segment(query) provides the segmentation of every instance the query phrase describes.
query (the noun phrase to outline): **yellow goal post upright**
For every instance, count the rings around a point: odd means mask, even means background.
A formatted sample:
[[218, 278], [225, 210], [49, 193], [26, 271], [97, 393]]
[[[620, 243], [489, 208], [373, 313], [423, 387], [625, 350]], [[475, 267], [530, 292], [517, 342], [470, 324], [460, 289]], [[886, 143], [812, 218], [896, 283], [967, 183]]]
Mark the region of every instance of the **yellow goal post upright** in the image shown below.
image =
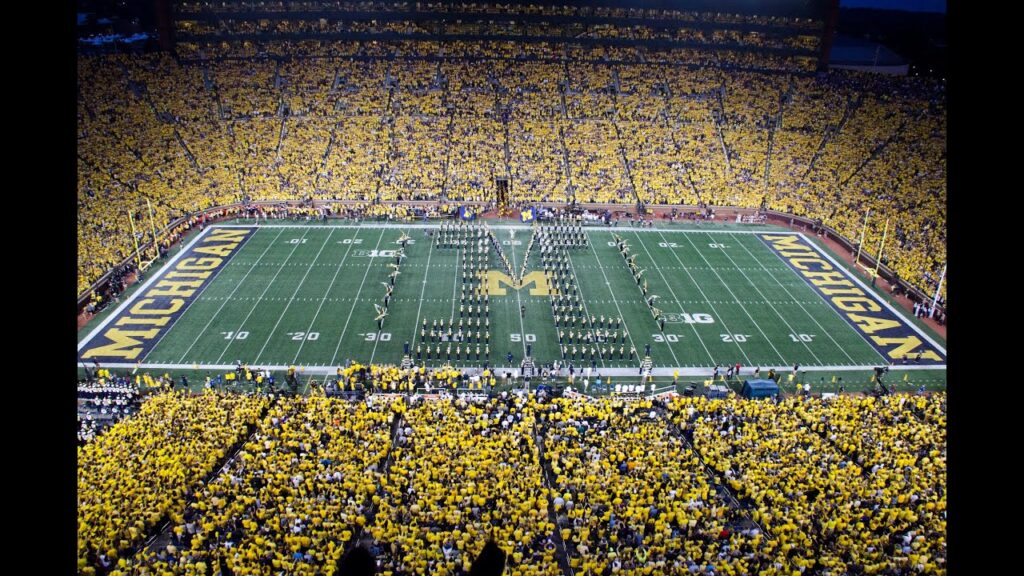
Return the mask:
[[879, 249], [876, 258], [876, 263], [874, 268], [871, 272], [872, 284], [873, 285], [878, 276], [878, 272], [880, 267], [881, 262], [888, 231], [890, 220], [887, 218], [882, 238], [880, 242]]
[[854, 262], [854, 266], [860, 266], [860, 259], [863, 248], [865, 238], [867, 221], [870, 213], [870, 208], [868, 208], [865, 214], [864, 221], [862, 226], [862, 230], [858, 244], [858, 248]]
[[138, 240], [137, 230], [135, 225], [133, 213], [129, 210], [128, 213], [133, 243], [135, 248], [137, 267], [139, 274], [145, 271], [156, 259], [155, 257], [145, 262], [142, 261], [140, 248]]

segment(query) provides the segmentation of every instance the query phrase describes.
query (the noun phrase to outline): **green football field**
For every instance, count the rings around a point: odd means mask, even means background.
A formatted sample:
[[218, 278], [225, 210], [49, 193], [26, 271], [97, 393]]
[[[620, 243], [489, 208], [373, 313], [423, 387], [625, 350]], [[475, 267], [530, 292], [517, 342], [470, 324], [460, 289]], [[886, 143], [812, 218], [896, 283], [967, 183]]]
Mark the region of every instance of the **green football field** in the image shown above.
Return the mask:
[[[505, 294], [490, 296], [490, 358], [473, 346], [451, 356], [416, 359], [423, 319], [459, 322], [459, 249], [436, 247], [429, 236], [439, 225], [274, 225], [209, 227], [79, 342], [81, 360], [100, 360], [105, 366], [230, 369], [238, 362], [279, 371], [290, 365], [302, 367], [306, 373], [331, 373], [349, 361], [400, 364], [407, 341], [415, 365], [479, 367], [485, 362], [507, 367], [508, 352], [518, 367], [530, 345], [533, 361], [597, 367], [608, 374], [637, 374], [647, 345], [655, 375], [708, 374], [715, 365], [791, 369], [796, 363], [807, 369], [858, 370], [891, 363], [883, 354], [899, 338], [879, 336], [878, 328], [857, 329], [856, 298], [839, 301], [840, 309], [767, 240], [773, 234], [796, 234], [736, 228], [699, 229], [584, 227], [590, 246], [566, 250], [586, 314], [608, 322], [621, 317], [621, 343], [603, 345], [614, 350], [602, 356], [573, 356], [569, 345], [564, 359], [535, 250], [527, 261], [525, 278], [540, 281], [517, 288], [504, 284]], [[532, 229], [526, 224], [489, 225], [516, 271], [521, 269]], [[626, 241], [666, 322], [662, 332], [615, 243], [615, 233]], [[403, 232], [410, 237], [383, 326], [378, 331], [374, 304], [381, 304]], [[904, 317], [899, 333], [942, 352], [940, 360], [925, 362], [929, 368], [945, 368], [945, 350]], [[196, 255], [218, 233], [245, 234], [225, 248]], [[169, 277], [193, 278], [181, 270], [200, 270], [209, 259], [208, 271], [194, 274], [194, 285], [185, 280], [159, 294], [155, 291]], [[491, 253], [491, 271], [502, 271], [496, 254]]]

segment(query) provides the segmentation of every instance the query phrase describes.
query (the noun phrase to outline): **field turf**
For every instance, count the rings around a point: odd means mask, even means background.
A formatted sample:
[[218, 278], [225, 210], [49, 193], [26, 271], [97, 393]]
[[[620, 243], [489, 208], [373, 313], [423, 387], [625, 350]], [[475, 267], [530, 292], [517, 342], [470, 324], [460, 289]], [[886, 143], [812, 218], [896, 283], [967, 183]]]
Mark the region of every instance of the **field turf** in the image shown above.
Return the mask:
[[[223, 370], [239, 362], [279, 370], [294, 364], [308, 373], [331, 373], [349, 360], [399, 364], [407, 341], [415, 357], [423, 320], [459, 320], [458, 299], [460, 276], [457, 249], [436, 247], [427, 236], [438, 224], [388, 226], [376, 224], [324, 225], [293, 222], [252, 227], [215, 227], [205, 230], [160, 270], [148, 273], [145, 283], [115, 312], [107, 315], [80, 340], [80, 359], [95, 359], [107, 366]], [[585, 226], [590, 246], [567, 251], [587, 315], [621, 319], [627, 335], [622, 359], [617, 344], [609, 357], [574, 361], [575, 366], [595, 366], [609, 375], [637, 374], [647, 344], [656, 376], [709, 374], [715, 364], [767, 368], [855, 372], [890, 363], [876, 342], [820, 291], [767, 239], [782, 232], [763, 227], [647, 228]], [[505, 366], [510, 351], [517, 367], [530, 344], [535, 363], [564, 362], [547, 295], [531, 295], [537, 284], [490, 297], [490, 365]], [[176, 303], [173, 290], [162, 297], [150, 297], [160, 282], [189, 261], [199, 262], [196, 250], [217, 233], [242, 233], [245, 237], [222, 251], [221, 262]], [[490, 224], [515, 270], [520, 270], [532, 229], [519, 223]], [[668, 320], [662, 332], [613, 239], [616, 233], [629, 243], [651, 295]], [[410, 236], [383, 328], [378, 331], [374, 303], [381, 304], [399, 238], [404, 232]], [[480, 360], [463, 352], [460, 359], [421, 361], [416, 364], [474, 367], [485, 363], [482, 346]], [[908, 364], [911, 369], [945, 369], [945, 352], [939, 341], [923, 345], [941, 351], [941, 361]], [[146, 324], [145, 308], [172, 310], [160, 326]], [[911, 321], [899, 316], [904, 333], [929, 340]], [[526, 270], [539, 270], [539, 255], [533, 251]], [[116, 346], [109, 347], [111, 329], [123, 330]], [[126, 338], [140, 343], [132, 357]], [[501, 270], [493, 255], [491, 269]], [[638, 353], [629, 360], [630, 346]]]

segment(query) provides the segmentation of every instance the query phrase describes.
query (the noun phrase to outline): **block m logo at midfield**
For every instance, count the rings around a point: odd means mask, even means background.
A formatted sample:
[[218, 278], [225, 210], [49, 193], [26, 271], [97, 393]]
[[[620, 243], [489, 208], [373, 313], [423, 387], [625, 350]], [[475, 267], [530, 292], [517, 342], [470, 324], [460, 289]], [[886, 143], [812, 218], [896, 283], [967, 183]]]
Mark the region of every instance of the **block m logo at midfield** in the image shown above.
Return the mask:
[[507, 294], [506, 290], [503, 286], [517, 290], [531, 285], [530, 294], [536, 296], [547, 296], [551, 293], [547, 279], [542, 271], [533, 271], [527, 274], [518, 282], [501, 271], [491, 270], [487, 272], [486, 280], [487, 293], [491, 295], [503, 296]]

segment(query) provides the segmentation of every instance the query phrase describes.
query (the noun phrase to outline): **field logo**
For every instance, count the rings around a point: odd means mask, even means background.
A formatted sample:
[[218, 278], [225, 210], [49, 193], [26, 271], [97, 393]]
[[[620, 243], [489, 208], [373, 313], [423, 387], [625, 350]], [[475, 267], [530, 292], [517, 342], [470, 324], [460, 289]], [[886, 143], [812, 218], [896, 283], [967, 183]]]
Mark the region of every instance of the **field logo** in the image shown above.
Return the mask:
[[542, 271], [534, 271], [527, 274], [523, 277], [521, 282], [517, 283], [511, 278], [503, 272], [495, 270], [491, 270], [487, 272], [487, 290], [488, 294], [493, 295], [503, 296], [508, 293], [502, 286], [506, 286], [515, 290], [519, 290], [527, 286], [534, 285], [530, 290], [530, 294], [536, 296], [546, 296], [552, 294], [545, 276]]
[[107, 324], [79, 346], [82, 360], [113, 361], [137, 360], [148, 352], [184, 310], [189, 302], [208, 284], [215, 274], [252, 235], [253, 228], [210, 228], [211, 232], [197, 242], [172, 264], [164, 269], [156, 279], [140, 289], [139, 298], [124, 305]]
[[795, 271], [866, 339], [884, 358], [892, 362], [919, 359], [922, 364], [945, 364], [945, 352], [938, 346], [922, 340], [904, 318], [879, 300], [876, 295], [860, 287], [850, 279], [846, 271], [834, 265], [812, 246], [797, 235], [787, 234], [764, 234], [759, 237]]
[[[372, 250], [355, 250], [351, 253], [353, 257], [357, 257], [380, 258], [378, 257], [392, 258], [397, 255], [397, 250], [385, 249], [381, 250], [377, 248]], [[414, 242], [410, 240], [409, 242]]]

